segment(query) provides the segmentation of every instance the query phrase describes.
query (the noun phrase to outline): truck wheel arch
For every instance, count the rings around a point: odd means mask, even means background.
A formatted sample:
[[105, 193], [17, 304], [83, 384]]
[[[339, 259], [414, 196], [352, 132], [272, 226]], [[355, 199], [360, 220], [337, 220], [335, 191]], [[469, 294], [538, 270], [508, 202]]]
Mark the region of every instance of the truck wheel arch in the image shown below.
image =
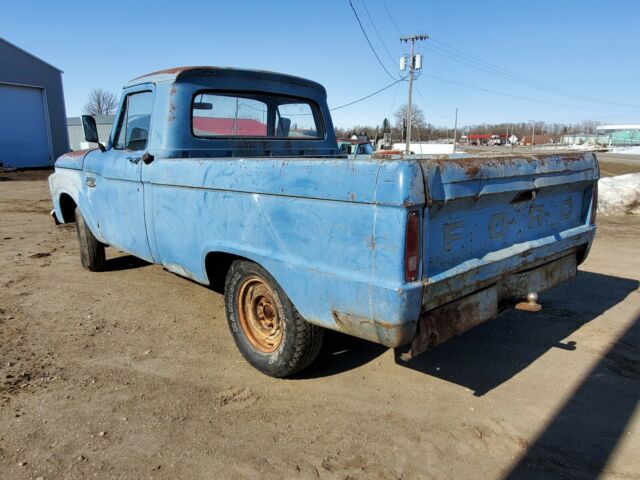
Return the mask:
[[224, 293], [225, 283], [227, 274], [233, 262], [237, 260], [243, 260], [258, 263], [251, 259], [227, 252], [221, 251], [213, 251], [206, 254], [204, 262], [205, 263], [204, 268], [207, 279], [211, 288], [218, 293]]
[[60, 220], [64, 223], [75, 223], [75, 210], [77, 205], [74, 199], [67, 193], [62, 193], [59, 198], [59, 205], [62, 216]]
[[[281, 283], [278, 279], [276, 275], [259, 260], [250, 256], [244, 256], [238, 253], [231, 253], [227, 251], [211, 251], [206, 254], [204, 262], [204, 270], [209, 286], [218, 293], [223, 294], [227, 275], [234, 261], [243, 261], [252, 262], [258, 265], [269, 273], [283, 290], [285, 290]], [[288, 296], [289, 294], [285, 291]]]

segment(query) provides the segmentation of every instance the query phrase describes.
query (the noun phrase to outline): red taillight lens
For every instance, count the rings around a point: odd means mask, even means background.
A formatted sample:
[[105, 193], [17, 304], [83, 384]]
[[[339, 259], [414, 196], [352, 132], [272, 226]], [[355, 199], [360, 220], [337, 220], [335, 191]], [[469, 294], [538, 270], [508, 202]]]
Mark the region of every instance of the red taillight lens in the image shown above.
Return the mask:
[[405, 281], [409, 283], [418, 279], [420, 264], [420, 215], [418, 211], [412, 211], [408, 212], [407, 219], [405, 242], [404, 270], [405, 274]]

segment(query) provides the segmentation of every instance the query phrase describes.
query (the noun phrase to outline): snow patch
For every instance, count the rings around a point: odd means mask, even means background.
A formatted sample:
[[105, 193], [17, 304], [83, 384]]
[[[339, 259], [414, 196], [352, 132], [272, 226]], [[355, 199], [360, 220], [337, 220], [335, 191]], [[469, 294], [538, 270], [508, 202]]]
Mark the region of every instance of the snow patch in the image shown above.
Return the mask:
[[[453, 144], [442, 144], [422, 143], [412, 142], [409, 147], [410, 151], [415, 154], [431, 154], [429, 155], [454, 154], [454, 148]], [[405, 151], [406, 143], [396, 143], [392, 145], [393, 150]]]
[[640, 155], [640, 146], [636, 146], [632, 147], [621, 147], [613, 148], [610, 153], [627, 154], [631, 154]]
[[598, 181], [598, 215], [611, 216], [630, 214], [640, 214], [640, 172], [623, 175], [603, 178]]

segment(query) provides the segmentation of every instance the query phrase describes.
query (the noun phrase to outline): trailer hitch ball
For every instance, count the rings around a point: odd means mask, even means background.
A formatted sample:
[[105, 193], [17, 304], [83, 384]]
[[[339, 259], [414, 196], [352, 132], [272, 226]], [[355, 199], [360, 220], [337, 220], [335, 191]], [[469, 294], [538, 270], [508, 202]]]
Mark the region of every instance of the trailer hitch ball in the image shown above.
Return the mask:
[[534, 292], [527, 293], [527, 301], [516, 304], [515, 308], [519, 310], [533, 312], [537, 312], [541, 310], [542, 306], [538, 302], [538, 294]]

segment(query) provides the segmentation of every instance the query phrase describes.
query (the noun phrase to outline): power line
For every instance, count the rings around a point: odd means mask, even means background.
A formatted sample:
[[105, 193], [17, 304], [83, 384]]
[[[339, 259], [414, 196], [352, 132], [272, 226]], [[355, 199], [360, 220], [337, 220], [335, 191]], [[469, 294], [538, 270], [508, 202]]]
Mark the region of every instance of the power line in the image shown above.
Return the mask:
[[558, 95], [568, 96], [597, 103], [629, 107], [638, 107], [639, 105], [628, 104], [608, 101], [571, 92], [538, 81], [529, 77], [513, 72], [494, 64], [481, 59], [436, 39], [433, 39], [433, 43], [429, 46], [434, 52], [453, 60], [471, 67], [524, 85], [533, 88]]
[[393, 114], [394, 113], [393, 110], [395, 106], [397, 100], [397, 96], [399, 88], [400, 87], [396, 87], [392, 103], [390, 109], [389, 114], [387, 118], [390, 118]]
[[351, 105], [358, 103], [380, 93], [385, 90], [405, 80], [402, 79], [397, 79], [392, 83], [372, 93], [358, 99], [336, 107], [329, 109], [332, 111], [344, 108]]
[[393, 79], [399, 81], [398, 78], [391, 74], [382, 61], [376, 51], [368, 37], [355, 8], [351, 0], [348, 0], [349, 3], [357, 21], [364, 36], [369, 46], [380, 65], [389, 76]]
[[474, 60], [467, 60], [456, 54], [451, 54], [445, 50], [440, 49], [438, 46], [430, 45], [430, 47], [434, 53], [462, 64], [482, 71], [488, 73], [516, 82], [529, 87], [537, 88], [533, 82], [521, 80], [513, 75], [501, 72], [496, 69], [483, 66], [481, 63]]
[[[454, 54], [452, 55], [445, 50], [438, 49], [438, 46], [431, 46], [433, 52], [447, 58], [462, 64], [499, 77], [506, 79], [527, 87], [533, 88], [557, 95], [559, 94], [554, 88], [542, 86], [532, 81], [519, 79], [515, 74], [507, 73], [503, 73], [497, 69], [487, 67], [474, 60], [467, 61], [467, 60]], [[560, 95], [564, 95], [561, 92]]]
[[422, 99], [424, 104], [434, 113], [439, 117], [442, 118], [447, 118], [452, 116], [455, 114], [455, 110], [450, 113], [445, 115], [439, 113], [426, 99], [416, 84], [415, 88], [419, 95]]
[[382, 2], [387, 13], [392, 23], [400, 35], [403, 35], [403, 33], [398, 26], [393, 17], [387, 5], [385, 0], [382, 0]]
[[[518, 99], [557, 106], [572, 108], [594, 110], [593, 106], [591, 107], [565, 104], [547, 101], [528, 97], [510, 94], [472, 85], [428, 74], [424, 74], [426, 77], [445, 82], [485, 92]], [[599, 111], [603, 109], [595, 109]]]
[[625, 113], [609, 115], [604, 115], [597, 118], [608, 118], [619, 117], [623, 117], [627, 116], [640, 114], [640, 110], [634, 110], [636, 111], [632, 111]]
[[365, 4], [365, 0], [360, 0], [363, 7], [370, 21], [377, 36], [386, 52], [391, 60], [391, 64], [395, 64], [396, 61], [394, 56], [390, 52], [385, 43], [377, 28], [369, 11]]

